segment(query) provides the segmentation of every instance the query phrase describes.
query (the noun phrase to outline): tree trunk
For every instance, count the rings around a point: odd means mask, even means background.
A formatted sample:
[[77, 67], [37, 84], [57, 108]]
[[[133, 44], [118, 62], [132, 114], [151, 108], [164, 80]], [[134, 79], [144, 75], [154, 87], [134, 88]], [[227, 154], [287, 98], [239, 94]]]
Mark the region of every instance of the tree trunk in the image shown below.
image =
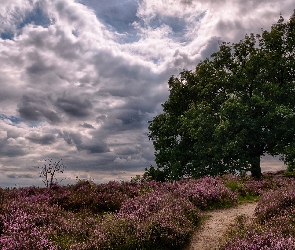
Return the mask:
[[253, 157], [251, 165], [251, 169], [250, 169], [252, 177], [258, 179], [262, 177], [262, 174], [260, 164], [260, 155]]

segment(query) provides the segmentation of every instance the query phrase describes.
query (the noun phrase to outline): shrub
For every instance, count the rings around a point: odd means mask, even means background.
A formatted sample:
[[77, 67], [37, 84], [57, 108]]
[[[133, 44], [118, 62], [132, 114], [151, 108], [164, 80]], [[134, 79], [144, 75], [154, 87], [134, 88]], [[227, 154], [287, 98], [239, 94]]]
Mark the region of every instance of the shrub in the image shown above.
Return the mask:
[[228, 241], [222, 248], [223, 249], [239, 250], [246, 249], [271, 249], [280, 250], [285, 249], [290, 250], [295, 248], [295, 194], [292, 184], [287, 185], [288, 182], [281, 182], [283, 186], [274, 190], [270, 190], [262, 195], [255, 210], [256, 218], [255, 222], [251, 225], [247, 227], [237, 227], [238, 229], [231, 237]]
[[[199, 210], [190, 202], [184, 198], [176, 198], [174, 194], [170, 192], [153, 191], [144, 195], [126, 200], [123, 204], [118, 214], [105, 219], [103, 223], [98, 227], [96, 236], [92, 247], [99, 244], [100, 249], [109, 249], [104, 247], [106, 246], [112, 249], [146, 249], [157, 246], [160, 249], [177, 249], [188, 241], [196, 226], [199, 220], [200, 214]], [[99, 237], [100, 243], [96, 242]], [[120, 242], [120, 248], [117, 247]]]
[[227, 187], [219, 180], [212, 177], [204, 177], [200, 179], [190, 179], [180, 184], [178, 191], [180, 197], [186, 197], [196, 206], [202, 209], [230, 206], [236, 202], [237, 202], [237, 195], [233, 192]]
[[97, 185], [91, 182], [87, 181], [80, 181], [75, 185], [71, 186], [66, 189], [62, 191], [56, 192], [51, 201], [52, 204], [59, 204], [63, 208], [68, 211], [77, 212], [86, 209], [90, 210], [94, 213], [113, 212], [118, 211], [123, 203], [127, 198], [137, 196], [139, 191], [137, 186], [140, 184], [132, 183], [121, 183], [113, 181], [105, 184], [101, 184]]
[[263, 222], [270, 218], [294, 205], [295, 205], [295, 195], [294, 186], [292, 185], [288, 185], [290, 186], [279, 188], [281, 189], [275, 190], [271, 190], [263, 195], [260, 199], [258, 204], [255, 210], [256, 215], [259, 220]]
[[295, 249], [295, 238], [291, 236], [286, 237], [280, 233], [274, 231], [262, 232], [248, 231], [243, 238], [235, 238], [221, 248], [223, 250], [247, 250], [251, 249], [264, 250], [290, 250]]
[[11, 208], [9, 212], [1, 215], [2, 233], [0, 239], [0, 245], [1, 249], [11, 250], [20, 249], [28, 250], [35, 249], [42, 249], [46, 250], [51, 249], [58, 249], [58, 247], [51, 242], [47, 235], [48, 233], [47, 231], [50, 218], [47, 217], [48, 214], [39, 213], [40, 211], [36, 208], [35, 213], [31, 213], [21, 208]]

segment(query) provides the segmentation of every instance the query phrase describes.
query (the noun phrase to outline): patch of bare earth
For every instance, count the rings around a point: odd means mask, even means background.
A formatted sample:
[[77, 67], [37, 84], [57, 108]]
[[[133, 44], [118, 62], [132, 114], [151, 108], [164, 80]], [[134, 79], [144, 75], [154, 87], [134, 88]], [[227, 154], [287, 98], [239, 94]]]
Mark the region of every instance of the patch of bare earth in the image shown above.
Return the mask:
[[199, 229], [195, 232], [192, 238], [190, 245], [186, 250], [217, 250], [222, 242], [226, 233], [230, 226], [234, 224], [237, 216], [243, 216], [250, 221], [254, 218], [254, 210], [257, 204], [258, 203], [247, 203], [240, 205], [228, 209], [216, 210], [204, 213], [210, 215], [210, 218], [206, 219]]

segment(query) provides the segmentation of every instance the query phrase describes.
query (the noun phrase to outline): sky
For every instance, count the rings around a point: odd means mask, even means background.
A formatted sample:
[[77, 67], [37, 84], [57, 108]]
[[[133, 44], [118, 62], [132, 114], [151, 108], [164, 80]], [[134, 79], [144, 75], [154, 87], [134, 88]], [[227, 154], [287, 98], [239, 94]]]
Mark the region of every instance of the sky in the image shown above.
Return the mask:
[[[154, 149], [152, 143], [148, 138], [148, 121], [163, 111], [161, 105], [169, 98], [168, 79], [173, 75], [177, 76], [184, 69], [193, 70], [199, 62], [217, 51], [221, 42], [238, 42], [248, 33], [261, 33], [261, 29], [268, 30], [277, 21], [281, 13], [287, 21], [295, 9], [294, 0], [112, 0], [1, 0], [0, 19], [0, 186], [4, 187], [42, 185], [38, 167], [42, 167], [46, 158], [52, 158], [54, 162], [62, 159], [66, 169], [63, 175], [56, 176], [64, 179], [62, 184], [73, 183], [78, 179], [90, 179], [98, 183], [107, 182], [111, 180], [130, 180], [130, 177], [143, 173], [145, 168], [154, 165]], [[262, 163], [264, 171], [280, 169], [283, 164], [276, 159], [265, 157]]]

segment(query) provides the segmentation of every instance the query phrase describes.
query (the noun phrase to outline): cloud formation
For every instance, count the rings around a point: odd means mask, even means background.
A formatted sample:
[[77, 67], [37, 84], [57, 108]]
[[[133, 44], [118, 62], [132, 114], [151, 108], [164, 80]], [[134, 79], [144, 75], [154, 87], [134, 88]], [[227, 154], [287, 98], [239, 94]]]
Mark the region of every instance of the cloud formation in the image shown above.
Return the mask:
[[291, 0], [254, 1], [160, 0], [103, 0], [99, 1], [91, 0], [8, 0], [1, 3], [0, 16], [0, 108], [0, 181], [3, 186], [43, 184], [35, 180], [38, 175], [38, 166], [42, 166], [45, 158], [62, 159], [67, 168], [66, 176], [68, 182], [74, 181], [77, 175], [81, 178], [93, 178], [97, 183], [115, 179], [127, 179], [143, 172], [144, 168], [154, 164], [153, 147], [147, 136], [148, 121], [161, 112], [161, 103], [165, 102], [169, 95], [167, 81], [171, 75], [176, 75], [184, 69], [193, 69], [199, 62], [217, 51], [221, 41], [237, 42], [244, 37], [246, 33], [261, 33], [261, 28], [268, 29], [279, 17], [281, 12], [286, 19], [291, 15], [294, 4]]

